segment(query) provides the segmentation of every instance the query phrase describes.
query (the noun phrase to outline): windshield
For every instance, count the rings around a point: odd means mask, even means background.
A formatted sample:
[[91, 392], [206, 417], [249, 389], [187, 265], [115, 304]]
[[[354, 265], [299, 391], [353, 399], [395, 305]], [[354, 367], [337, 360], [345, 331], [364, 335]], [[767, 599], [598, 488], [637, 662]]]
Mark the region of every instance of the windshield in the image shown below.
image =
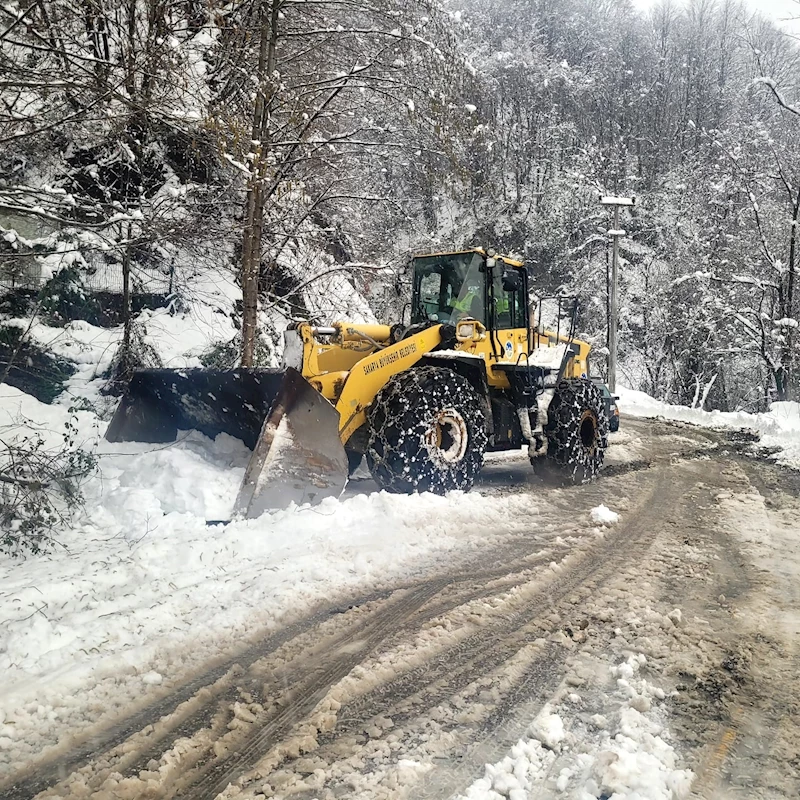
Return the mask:
[[464, 317], [471, 317], [485, 323], [484, 275], [481, 271], [484, 259], [481, 254], [474, 252], [420, 257], [414, 259], [414, 299], [412, 315], [412, 324], [423, 323], [428, 321], [450, 323]]

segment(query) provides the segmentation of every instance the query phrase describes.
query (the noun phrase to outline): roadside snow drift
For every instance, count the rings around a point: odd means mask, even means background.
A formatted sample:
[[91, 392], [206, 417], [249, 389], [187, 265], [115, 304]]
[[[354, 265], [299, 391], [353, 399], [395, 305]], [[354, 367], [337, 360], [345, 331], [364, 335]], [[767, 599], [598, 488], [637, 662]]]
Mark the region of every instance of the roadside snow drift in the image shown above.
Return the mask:
[[655, 399], [644, 393], [618, 386], [619, 406], [622, 413], [640, 417], [661, 417], [707, 427], [721, 427], [741, 429], [751, 429], [759, 433], [761, 445], [776, 449], [775, 459], [778, 463], [800, 470], [800, 403], [793, 401], [773, 402], [769, 412], [754, 414], [743, 412], [704, 411], [683, 406], [671, 405]]

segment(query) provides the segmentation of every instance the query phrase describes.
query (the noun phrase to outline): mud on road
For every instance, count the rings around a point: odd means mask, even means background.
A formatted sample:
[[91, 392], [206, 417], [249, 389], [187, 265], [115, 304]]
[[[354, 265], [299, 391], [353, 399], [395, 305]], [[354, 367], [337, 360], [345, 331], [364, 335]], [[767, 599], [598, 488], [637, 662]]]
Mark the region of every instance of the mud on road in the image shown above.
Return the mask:
[[[717, 432], [651, 421], [624, 420], [600, 482], [570, 489], [548, 488], [536, 479], [522, 456], [491, 459], [484, 470], [481, 491], [498, 494], [527, 492], [540, 511], [535, 529], [492, 538], [492, 544], [465, 552], [449, 564], [432, 567], [415, 582], [326, 607], [191, 677], [174, 694], [52, 752], [0, 785], [1, 798], [183, 798], [272, 797], [319, 798], [448, 798], [462, 792], [521, 737], [542, 708], [569, 707], [570, 748], [553, 750], [534, 797], [568, 796], [586, 784], [574, 765], [576, 752], [591, 751], [599, 736], [597, 719], [615, 720], [613, 668], [633, 653], [645, 656], [644, 674], [663, 688], [662, 714], [683, 767], [693, 770], [692, 794], [706, 798], [800, 797], [800, 731], [798, 727], [798, 526], [798, 478], [743, 453], [737, 442]], [[593, 522], [589, 510], [603, 503], [621, 515], [620, 523], [605, 528]]]

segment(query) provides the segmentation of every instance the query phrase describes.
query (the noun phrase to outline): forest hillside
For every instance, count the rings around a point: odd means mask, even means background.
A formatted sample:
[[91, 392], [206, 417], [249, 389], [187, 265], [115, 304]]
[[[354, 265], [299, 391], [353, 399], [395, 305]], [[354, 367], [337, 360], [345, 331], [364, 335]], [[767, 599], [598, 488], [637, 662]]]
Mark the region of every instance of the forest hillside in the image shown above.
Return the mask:
[[[595, 371], [605, 373], [610, 217], [597, 198], [606, 193], [638, 198], [622, 221], [620, 371], [623, 382], [663, 400], [724, 410], [765, 411], [771, 400], [795, 398], [800, 374], [797, 225], [800, 208], [800, 51], [794, 38], [735, 0], [662, 1], [645, 14], [626, 0], [466, 0], [460, 4], [422, 0], [278, 0], [219, 2], [151, 0], [10, 0], [0, 7], [0, 339], [5, 381], [50, 401], [70, 385], [86, 404], [114, 391], [136, 365], [273, 364], [280, 358], [282, 330], [292, 318], [401, 320], [410, 289], [402, 271], [411, 252], [482, 245], [525, 258], [538, 294], [580, 297], [579, 333], [595, 345]], [[74, 371], [95, 382], [96, 392], [78, 391]]]

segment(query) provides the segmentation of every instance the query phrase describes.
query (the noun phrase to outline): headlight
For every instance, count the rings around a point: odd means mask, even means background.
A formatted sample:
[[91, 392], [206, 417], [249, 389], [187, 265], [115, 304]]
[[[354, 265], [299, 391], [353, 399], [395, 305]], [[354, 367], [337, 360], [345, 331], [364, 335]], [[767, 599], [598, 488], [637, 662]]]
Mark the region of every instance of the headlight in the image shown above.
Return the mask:
[[471, 341], [475, 336], [475, 322], [466, 322], [457, 324], [456, 333], [457, 339], [461, 341]]

